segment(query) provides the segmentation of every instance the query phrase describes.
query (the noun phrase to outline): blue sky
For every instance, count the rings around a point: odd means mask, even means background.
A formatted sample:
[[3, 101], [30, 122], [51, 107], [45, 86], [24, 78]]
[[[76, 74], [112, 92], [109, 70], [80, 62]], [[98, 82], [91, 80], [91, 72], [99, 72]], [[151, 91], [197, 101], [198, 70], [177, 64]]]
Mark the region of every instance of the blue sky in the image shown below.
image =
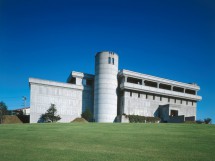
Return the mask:
[[26, 0], [0, 0], [0, 101], [4, 101], [8, 105], [9, 109], [17, 108], [22, 106], [22, 96], [27, 96], [27, 105], [30, 101], [28, 78], [31, 77], [65, 82], [70, 72], [74, 70], [94, 74], [94, 57], [96, 52], [106, 50], [113, 51], [119, 54], [120, 58], [119, 69], [126, 69], [188, 83], [195, 82], [202, 88], [198, 93], [204, 99], [198, 103], [197, 114], [198, 119], [210, 117], [215, 121], [215, 31], [215, 1], [204, 0], [154, 0], [150, 1], [138, 0], [90, 0], [92, 1], [72, 0], [68, 1], [62, 0], [34, 0], [30, 1]]

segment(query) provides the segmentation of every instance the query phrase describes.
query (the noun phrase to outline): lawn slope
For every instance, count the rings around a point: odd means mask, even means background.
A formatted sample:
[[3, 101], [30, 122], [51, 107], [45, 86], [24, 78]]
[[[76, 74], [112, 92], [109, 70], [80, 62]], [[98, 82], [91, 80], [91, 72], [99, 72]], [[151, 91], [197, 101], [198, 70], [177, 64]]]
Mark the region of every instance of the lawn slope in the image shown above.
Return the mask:
[[126, 161], [149, 160], [157, 161], [161, 160], [166, 161], [177, 161], [181, 160], [198, 161], [207, 161], [215, 160], [215, 125], [173, 124], [106, 124], [90, 123], [86, 124], [74, 123], [62, 124], [58, 123], [54, 124], [27, 124], [5, 125], [0, 125], [0, 161], [67, 161], [71, 160], [78, 161]]

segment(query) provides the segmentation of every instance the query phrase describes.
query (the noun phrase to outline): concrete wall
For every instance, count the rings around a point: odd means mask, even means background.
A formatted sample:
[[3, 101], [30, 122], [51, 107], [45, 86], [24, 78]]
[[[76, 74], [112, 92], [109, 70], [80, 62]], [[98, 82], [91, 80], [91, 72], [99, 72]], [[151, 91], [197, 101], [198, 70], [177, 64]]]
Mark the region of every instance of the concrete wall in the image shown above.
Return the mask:
[[184, 105], [170, 104], [169, 107], [169, 114], [171, 110], [178, 110], [178, 115], [181, 116], [179, 115], [184, 115], [186, 117], [195, 116], [196, 118], [196, 106]]
[[[157, 116], [157, 112], [159, 105], [167, 104], [166, 103], [166, 99], [164, 99], [164, 102], [162, 102], [160, 101], [160, 97], [156, 96], [154, 96], [151, 94], [145, 94], [139, 93], [140, 97], [138, 97], [138, 93], [133, 91], [132, 92], [132, 96], [130, 96], [130, 91], [125, 91], [124, 94], [121, 99], [123, 100], [124, 104], [121, 103], [121, 107], [122, 111], [121, 113], [124, 113], [128, 115], [133, 115], [150, 116]], [[153, 100], [154, 99], [156, 100]]]
[[57, 109], [58, 114], [60, 115], [61, 119], [59, 122], [69, 122], [76, 118], [81, 116], [82, 110], [82, 92], [83, 88], [81, 86], [66, 84], [68, 83], [61, 83], [30, 78], [30, 95], [31, 99], [30, 108], [31, 111], [30, 116], [30, 123], [36, 123], [38, 122], [41, 115], [45, 113], [50, 106], [51, 104], [55, 104]]
[[196, 104], [191, 105], [193, 104], [192, 103], [187, 105], [181, 104], [181, 100], [180, 99], [176, 99], [170, 98], [170, 102], [168, 102], [168, 98], [162, 96], [161, 100], [159, 94], [158, 96], [151, 94], [147, 94], [143, 93], [139, 94], [140, 98], [139, 96], [138, 98], [138, 92], [132, 91], [132, 97], [131, 95], [131, 91], [124, 91], [124, 95], [122, 97], [121, 95], [120, 104], [120, 114], [122, 114], [124, 113], [128, 115], [137, 115], [154, 117], [158, 116], [158, 110], [159, 106], [170, 104], [168, 115], [170, 112], [170, 110], [178, 110], [178, 115], [184, 115], [185, 117], [194, 116], [196, 117]]
[[84, 112], [88, 107], [91, 111], [93, 115], [94, 112], [94, 92], [93, 87], [86, 87], [85, 85], [82, 95], [82, 112]]
[[[101, 52], [96, 54], [95, 69], [95, 77], [94, 82], [95, 80], [94, 87], [94, 113], [95, 121], [98, 122], [114, 122], [115, 119], [117, 115], [117, 88], [118, 84], [117, 80], [118, 68], [118, 55], [112, 52]], [[109, 61], [110, 58], [110, 63]], [[114, 63], [113, 61], [114, 58]]]

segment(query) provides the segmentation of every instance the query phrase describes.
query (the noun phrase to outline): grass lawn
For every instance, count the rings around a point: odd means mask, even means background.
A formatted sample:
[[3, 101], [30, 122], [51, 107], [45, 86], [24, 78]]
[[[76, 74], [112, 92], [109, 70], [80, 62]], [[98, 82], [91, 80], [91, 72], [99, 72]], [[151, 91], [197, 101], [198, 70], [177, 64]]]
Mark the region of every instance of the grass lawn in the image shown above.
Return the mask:
[[138, 160], [171, 161], [191, 160], [198, 161], [211, 161], [215, 160], [215, 125], [183, 124], [122, 124], [118, 123], [110, 124], [88, 123], [57, 123], [53, 124], [49, 124], [26, 124], [0, 125], [0, 161], [72, 161], [70, 160], [79, 161], [134, 161]]

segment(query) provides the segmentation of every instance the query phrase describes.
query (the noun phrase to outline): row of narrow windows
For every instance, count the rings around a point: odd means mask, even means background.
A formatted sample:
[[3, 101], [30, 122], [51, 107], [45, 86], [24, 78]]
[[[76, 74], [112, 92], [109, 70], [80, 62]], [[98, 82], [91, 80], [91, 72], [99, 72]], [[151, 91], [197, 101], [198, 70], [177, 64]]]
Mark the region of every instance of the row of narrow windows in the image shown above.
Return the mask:
[[[181, 105], [183, 101], [186, 101], [186, 105], [188, 105], [188, 100], [182, 100], [181, 98], [180, 103]], [[150, 95], [146, 94], [145, 97], [145, 99], [149, 99], [148, 96]], [[160, 96], [156, 96], [160, 98], [160, 100], [161, 102], [163, 97], [161, 96]], [[177, 101], [177, 99], [173, 98], [171, 99], [174, 99], [174, 103], [178, 102]], [[153, 96], [153, 100], [155, 100], [156, 95], [151, 95]], [[132, 97], [132, 91], [130, 91], [130, 97]], [[139, 99], [141, 94], [139, 93], [138, 93], [138, 97]], [[171, 98], [169, 97], [168, 97], [168, 101], [169, 103]], [[192, 100], [192, 105], [193, 107], [194, 103]], [[165, 98], [166, 98], [166, 97], [165, 96]]]
[[108, 64], [113, 64], [114, 66], [114, 58], [108, 57]]
[[158, 84], [157, 82], [147, 81], [148, 80], [143, 81], [142, 79], [132, 78], [133, 77], [128, 77], [127, 80], [128, 83], [130, 83], [142, 85], [144, 84], [146, 86], [157, 88], [168, 90], [172, 90], [174, 91], [183, 93], [184, 92], [188, 94], [196, 95], [196, 91], [194, 90], [186, 89], [179, 87], [174, 86], [172, 89], [171, 85], [164, 84], [162, 83]]
[[[93, 82], [94, 84], [93, 80], [89, 79], [83, 79], [82, 81], [83, 85], [89, 86], [93, 86]], [[76, 78], [75, 77], [71, 78], [71, 79], [69, 83], [74, 84], [76, 84]]]

